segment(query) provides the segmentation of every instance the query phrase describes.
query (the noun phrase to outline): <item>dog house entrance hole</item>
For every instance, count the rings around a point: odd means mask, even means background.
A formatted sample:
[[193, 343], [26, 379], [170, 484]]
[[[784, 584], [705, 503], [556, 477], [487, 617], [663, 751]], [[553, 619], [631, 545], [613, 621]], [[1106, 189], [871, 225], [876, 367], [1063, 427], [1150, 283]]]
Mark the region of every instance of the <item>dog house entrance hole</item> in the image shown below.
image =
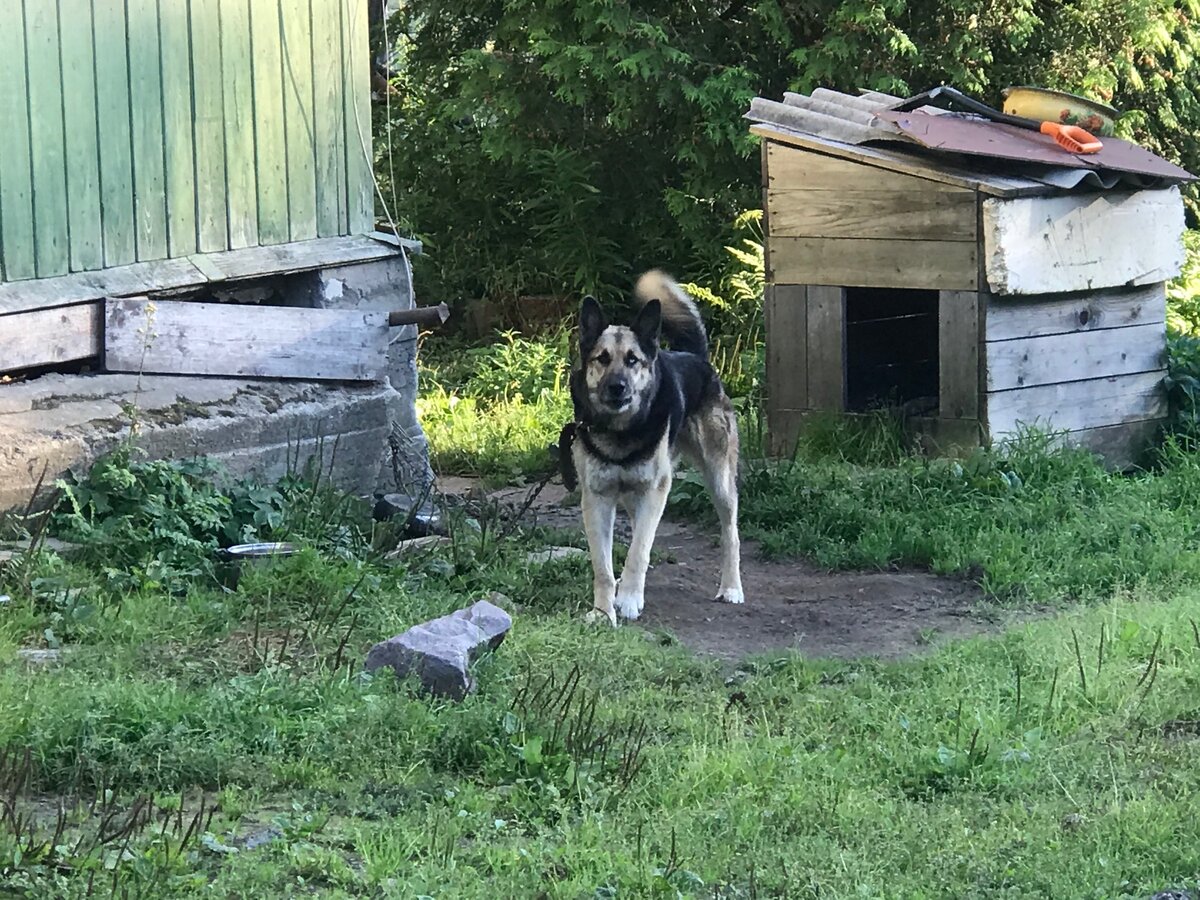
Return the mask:
[[939, 379], [938, 315], [939, 293], [933, 290], [848, 288], [846, 292], [846, 398], [848, 411], [859, 412], [883, 406], [909, 406], [915, 412], [932, 412], [938, 407]]

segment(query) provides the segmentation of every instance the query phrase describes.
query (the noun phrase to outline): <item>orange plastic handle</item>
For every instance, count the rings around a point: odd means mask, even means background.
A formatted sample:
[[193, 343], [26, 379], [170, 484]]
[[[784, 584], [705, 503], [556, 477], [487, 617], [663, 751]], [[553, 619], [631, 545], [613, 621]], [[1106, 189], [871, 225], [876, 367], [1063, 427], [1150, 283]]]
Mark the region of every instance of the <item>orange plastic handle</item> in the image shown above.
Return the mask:
[[1095, 153], [1102, 149], [1103, 145], [1101, 141], [1085, 130], [1077, 126], [1048, 121], [1044, 121], [1040, 127], [1041, 133], [1052, 136], [1059, 145], [1070, 152], [1080, 154], [1086, 154]]

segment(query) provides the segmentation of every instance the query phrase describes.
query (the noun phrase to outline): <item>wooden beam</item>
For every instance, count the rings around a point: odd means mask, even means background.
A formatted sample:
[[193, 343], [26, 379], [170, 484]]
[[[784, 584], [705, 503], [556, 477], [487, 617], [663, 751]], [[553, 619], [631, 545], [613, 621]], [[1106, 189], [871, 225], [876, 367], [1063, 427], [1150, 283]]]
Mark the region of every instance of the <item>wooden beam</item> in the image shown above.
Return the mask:
[[1167, 397], [1163, 382], [1165, 370], [1032, 387], [987, 394], [987, 418], [990, 434], [995, 438], [1016, 432], [1023, 426], [1055, 431], [1076, 431], [1165, 417], [1167, 409]]
[[770, 426], [773, 410], [803, 408], [808, 404], [807, 343], [807, 287], [800, 285], [768, 285], [764, 301], [766, 347], [767, 419]]
[[750, 127], [750, 132], [769, 141], [858, 162], [880, 169], [907, 174], [956, 187], [979, 191], [990, 196], [1003, 197], [1017, 197], [1052, 194], [1057, 190], [1045, 184], [1028, 179], [970, 173], [955, 169], [941, 160], [926, 162], [917, 156], [878, 149], [864, 145], [849, 145], [788, 131], [779, 130], [763, 124], [755, 124]]
[[953, 241], [895, 240], [770, 236], [772, 273], [775, 283], [814, 284], [833, 284], [851, 287], [872, 287], [941, 290], [975, 290], [979, 287], [976, 243]]
[[1009, 340], [1045, 335], [1087, 331], [1147, 324], [1160, 324], [1166, 321], [1165, 284], [1157, 283], [1149, 286], [1042, 296], [1035, 299], [1001, 298], [992, 300], [986, 328], [986, 339], [990, 341]]
[[1184, 261], [1182, 238], [1185, 228], [1183, 203], [1177, 186], [1162, 190], [1081, 194], [1037, 199], [985, 200], [983, 204], [983, 236], [987, 281], [992, 293], [1026, 295], [1069, 292], [1171, 281], [1180, 271]]
[[102, 349], [102, 306], [98, 303], [87, 303], [63, 308], [25, 312], [0, 319], [0, 373], [83, 360], [100, 356]]
[[1164, 364], [1166, 345], [1165, 327], [1159, 323], [1115, 329], [1042, 336], [1019, 340], [998, 341], [987, 344], [987, 388], [989, 392], [1161, 370]]
[[979, 328], [980, 296], [975, 291], [944, 291], [939, 294], [938, 326], [939, 368], [939, 415], [945, 419], [979, 419]]
[[772, 236], [953, 241], [975, 242], [976, 238], [975, 196], [965, 192], [927, 191], [919, 192], [870, 190], [871, 181], [859, 182], [859, 188], [846, 190], [810, 189], [771, 190], [767, 196]]
[[388, 320], [386, 312], [250, 306], [125, 298], [107, 300], [105, 323], [105, 367], [111, 372], [349, 381], [380, 381], [386, 376]]
[[0, 284], [0, 316], [10, 313], [60, 306], [112, 297], [131, 296], [203, 285], [207, 283], [293, 273], [390, 258], [396, 255], [396, 247], [366, 236], [349, 236], [192, 256], [188, 258], [157, 261], [51, 278]]
[[845, 374], [845, 307], [846, 291], [841, 287], [810, 285], [807, 289], [807, 304], [806, 325], [808, 409], [842, 412], [845, 408], [846, 379]]

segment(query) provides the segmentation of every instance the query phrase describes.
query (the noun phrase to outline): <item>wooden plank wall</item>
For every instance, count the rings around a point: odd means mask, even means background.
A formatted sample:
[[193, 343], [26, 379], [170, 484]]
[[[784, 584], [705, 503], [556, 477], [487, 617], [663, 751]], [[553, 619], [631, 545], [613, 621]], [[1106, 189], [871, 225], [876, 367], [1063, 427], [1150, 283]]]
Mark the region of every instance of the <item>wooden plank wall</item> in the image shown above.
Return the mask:
[[985, 379], [988, 431], [993, 440], [1005, 440], [1025, 425], [1067, 432], [1069, 441], [1103, 451], [1115, 465], [1125, 464], [1137, 439], [1166, 415], [1165, 366], [1165, 285], [1113, 289], [1076, 294], [1043, 295], [1034, 301], [992, 297], [988, 300], [985, 325], [986, 374]]
[[881, 288], [939, 291], [939, 345], [954, 348], [939, 355], [939, 393], [948, 399], [940, 413], [939, 438], [977, 444], [979, 415], [978, 194], [974, 190], [768, 141], [763, 146], [763, 196], [767, 242], [767, 410], [772, 452], [789, 452], [805, 418], [819, 412], [843, 412], [846, 407], [846, 288]]
[[373, 215], [366, 0], [43, 0], [24, 2], [0, 2], [0, 247], [0, 281], [50, 277], [183, 256], [370, 231]]
[[809, 284], [866, 287], [946, 290], [976, 290], [978, 286], [978, 197], [975, 191], [770, 142], [767, 146], [765, 198], [771, 248], [771, 269], [767, 280], [777, 284]]

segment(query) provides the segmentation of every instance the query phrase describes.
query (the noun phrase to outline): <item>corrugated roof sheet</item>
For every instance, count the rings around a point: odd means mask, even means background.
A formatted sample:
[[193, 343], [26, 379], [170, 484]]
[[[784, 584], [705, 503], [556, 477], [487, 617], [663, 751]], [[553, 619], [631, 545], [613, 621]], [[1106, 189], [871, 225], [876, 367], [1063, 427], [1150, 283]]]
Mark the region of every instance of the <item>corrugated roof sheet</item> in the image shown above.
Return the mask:
[[987, 193], [1010, 196], [1092, 189], [1163, 187], [1195, 179], [1190, 173], [1133, 144], [1113, 138], [1104, 138], [1105, 148], [1092, 156], [1076, 156], [1058, 149], [1048, 138], [1010, 126], [927, 107], [898, 115], [889, 111], [903, 99], [865, 90], [856, 96], [821, 88], [808, 95], [786, 92], [782, 102], [755, 97], [746, 116], [760, 135], [880, 165], [920, 166], [930, 176], [970, 183]]

